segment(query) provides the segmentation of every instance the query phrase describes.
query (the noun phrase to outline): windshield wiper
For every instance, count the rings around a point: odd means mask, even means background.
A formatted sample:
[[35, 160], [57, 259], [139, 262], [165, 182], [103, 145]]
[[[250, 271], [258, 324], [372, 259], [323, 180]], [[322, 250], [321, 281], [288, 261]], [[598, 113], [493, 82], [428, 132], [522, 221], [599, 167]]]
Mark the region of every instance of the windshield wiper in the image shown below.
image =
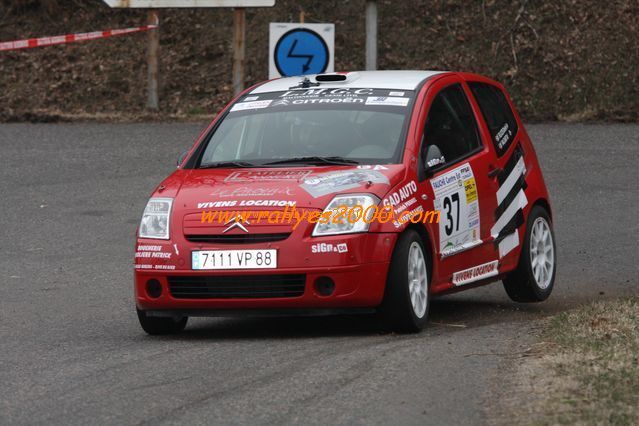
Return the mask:
[[310, 156], [306, 157], [297, 157], [269, 162], [263, 164], [266, 165], [289, 164], [294, 163], [319, 164], [342, 165], [350, 165], [359, 164], [359, 162], [354, 160], [349, 159], [337, 156], [330, 156], [326, 157], [318, 156]]
[[257, 167], [256, 165], [248, 162], [242, 161], [228, 161], [224, 162], [219, 162], [200, 165], [199, 169], [220, 168], [244, 168]]

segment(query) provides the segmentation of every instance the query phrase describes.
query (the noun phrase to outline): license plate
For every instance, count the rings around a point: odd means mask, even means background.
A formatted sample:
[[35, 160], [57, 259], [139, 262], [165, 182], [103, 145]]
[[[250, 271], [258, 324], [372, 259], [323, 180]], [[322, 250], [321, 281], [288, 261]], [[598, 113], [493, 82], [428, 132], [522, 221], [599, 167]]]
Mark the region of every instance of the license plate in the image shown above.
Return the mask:
[[268, 269], [277, 268], [277, 250], [273, 249], [268, 249], [264, 250], [229, 250], [195, 251], [192, 252], [192, 270], [211, 270], [234, 269]]

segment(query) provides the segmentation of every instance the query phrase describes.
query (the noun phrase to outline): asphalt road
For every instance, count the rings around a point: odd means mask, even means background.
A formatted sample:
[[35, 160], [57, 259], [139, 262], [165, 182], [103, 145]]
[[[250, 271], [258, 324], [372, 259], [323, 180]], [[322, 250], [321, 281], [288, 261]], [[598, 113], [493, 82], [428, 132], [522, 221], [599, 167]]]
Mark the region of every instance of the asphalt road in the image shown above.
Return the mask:
[[68, 124], [46, 125], [13, 124], [0, 126], [0, 424], [85, 424], [184, 423], [189, 424], [268, 423], [482, 424], [489, 420], [490, 408], [502, 385], [504, 373], [517, 358], [505, 356], [531, 344], [536, 319], [589, 300], [638, 294], [639, 180], [635, 175], [639, 158], [639, 125], [530, 125], [553, 202], [560, 263], [554, 295], [544, 304], [520, 305], [510, 302], [499, 283], [434, 301], [430, 326], [420, 335], [379, 334], [368, 317], [350, 317], [258, 320], [195, 319], [179, 337], [155, 338], [146, 336], [138, 326], [132, 296], [133, 233], [151, 189], [173, 169], [178, 154], [190, 145], [203, 126], [183, 124]]

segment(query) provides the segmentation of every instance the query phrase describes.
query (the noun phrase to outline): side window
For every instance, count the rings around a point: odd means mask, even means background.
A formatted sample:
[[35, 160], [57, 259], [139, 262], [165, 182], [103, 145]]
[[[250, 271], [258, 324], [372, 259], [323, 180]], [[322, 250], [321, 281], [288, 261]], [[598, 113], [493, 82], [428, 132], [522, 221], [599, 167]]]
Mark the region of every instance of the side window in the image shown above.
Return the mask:
[[496, 150], [499, 156], [503, 155], [507, 150], [514, 139], [518, 129], [516, 120], [503, 92], [498, 87], [488, 84], [483, 83], [471, 82], [469, 86], [479, 105], [491, 135]]
[[444, 157], [446, 164], [450, 164], [481, 146], [476, 123], [471, 107], [460, 84], [453, 84], [440, 92], [434, 100], [429, 110], [424, 129], [424, 142], [422, 146], [422, 159], [428, 146], [435, 145], [439, 148]]

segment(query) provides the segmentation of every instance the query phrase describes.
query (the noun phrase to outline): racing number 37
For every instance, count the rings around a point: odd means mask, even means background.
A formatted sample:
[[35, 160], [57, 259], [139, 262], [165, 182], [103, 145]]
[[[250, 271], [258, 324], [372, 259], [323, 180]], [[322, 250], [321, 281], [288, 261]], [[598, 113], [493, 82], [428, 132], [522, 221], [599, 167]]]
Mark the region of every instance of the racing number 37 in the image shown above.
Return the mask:
[[[449, 236], [454, 232], [452, 230], [459, 231], [459, 225], [460, 203], [459, 193], [456, 192], [444, 197], [443, 202], [443, 206], [445, 210], [446, 214], [446, 220], [445, 231], [447, 236]], [[453, 202], [456, 205], [453, 208]]]

